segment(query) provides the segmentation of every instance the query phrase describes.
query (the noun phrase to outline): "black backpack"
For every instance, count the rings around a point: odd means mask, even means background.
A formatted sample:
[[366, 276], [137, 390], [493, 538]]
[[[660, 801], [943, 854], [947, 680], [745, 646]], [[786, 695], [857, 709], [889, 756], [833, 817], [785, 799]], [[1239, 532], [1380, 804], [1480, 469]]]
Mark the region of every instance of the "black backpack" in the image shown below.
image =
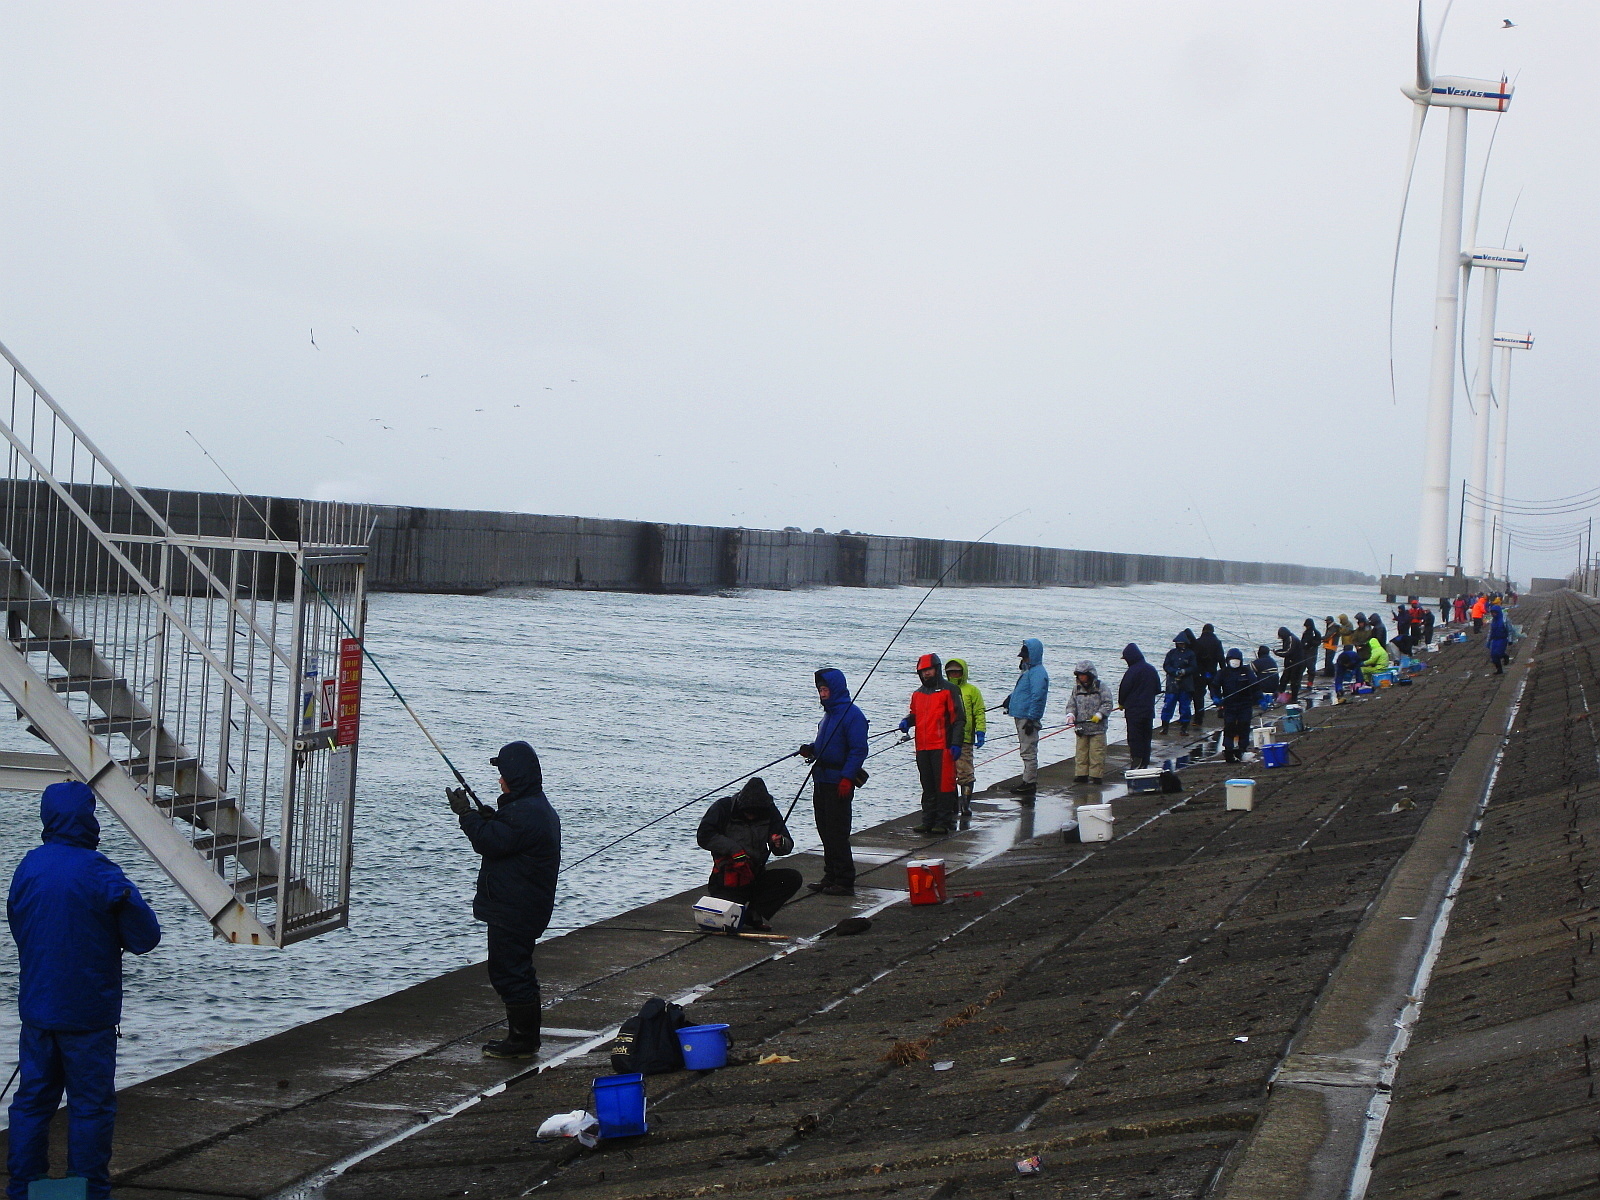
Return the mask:
[[611, 1060], [614, 1071], [619, 1074], [637, 1073], [647, 1075], [679, 1071], [685, 1068], [676, 1031], [690, 1024], [681, 1006], [653, 996], [646, 1001], [637, 1014], [624, 1022], [611, 1046]]

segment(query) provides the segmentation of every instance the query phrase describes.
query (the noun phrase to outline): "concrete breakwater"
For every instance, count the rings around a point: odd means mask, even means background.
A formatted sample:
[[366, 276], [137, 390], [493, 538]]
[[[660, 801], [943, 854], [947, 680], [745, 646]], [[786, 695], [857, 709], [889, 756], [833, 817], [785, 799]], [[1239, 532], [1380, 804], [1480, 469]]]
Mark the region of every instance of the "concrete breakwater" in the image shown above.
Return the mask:
[[[473, 594], [513, 586], [698, 594], [732, 588], [785, 589], [810, 586], [930, 585], [948, 570], [947, 586], [1116, 586], [1145, 583], [1333, 585], [1371, 583], [1373, 577], [1350, 569], [860, 534], [731, 528], [549, 515], [413, 507], [341, 505], [272, 497], [143, 489], [148, 500], [182, 534], [296, 539], [313, 536], [313, 526], [371, 529], [369, 586], [375, 590]], [[4, 543], [20, 558], [42, 562], [85, 562], [84, 557], [50, 552], [52, 538], [69, 536], [70, 523], [52, 518], [61, 501], [40, 483], [7, 482]], [[108, 487], [72, 487], [74, 500], [112, 532], [149, 533], [121, 493]]]

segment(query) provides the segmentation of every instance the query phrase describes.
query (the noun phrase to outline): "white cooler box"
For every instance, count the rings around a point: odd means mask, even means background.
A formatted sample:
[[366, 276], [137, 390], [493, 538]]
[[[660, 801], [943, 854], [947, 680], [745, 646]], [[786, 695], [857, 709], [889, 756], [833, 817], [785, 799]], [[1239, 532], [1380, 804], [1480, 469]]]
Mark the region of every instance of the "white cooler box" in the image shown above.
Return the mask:
[[712, 932], [729, 932], [737, 930], [742, 919], [744, 904], [703, 895], [693, 906], [692, 913], [696, 927]]
[[1085, 843], [1096, 842], [1107, 842], [1113, 839], [1114, 819], [1110, 803], [1101, 805], [1079, 806], [1076, 811], [1080, 840]]
[[[1125, 770], [1125, 782], [1130, 793], [1142, 793], [1159, 791], [1162, 771], [1158, 768], [1144, 768]], [[1084, 812], [1081, 807], [1078, 812]]]

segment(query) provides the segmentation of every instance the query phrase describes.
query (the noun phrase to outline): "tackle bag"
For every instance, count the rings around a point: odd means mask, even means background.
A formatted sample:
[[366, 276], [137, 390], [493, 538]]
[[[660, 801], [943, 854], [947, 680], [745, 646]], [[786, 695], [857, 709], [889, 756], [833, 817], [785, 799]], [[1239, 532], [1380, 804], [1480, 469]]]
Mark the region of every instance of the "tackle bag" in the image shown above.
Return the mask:
[[644, 1003], [637, 1014], [624, 1022], [610, 1048], [611, 1063], [616, 1074], [658, 1074], [684, 1070], [684, 1063], [676, 1031], [691, 1024], [680, 1006], [657, 997], [653, 997]]

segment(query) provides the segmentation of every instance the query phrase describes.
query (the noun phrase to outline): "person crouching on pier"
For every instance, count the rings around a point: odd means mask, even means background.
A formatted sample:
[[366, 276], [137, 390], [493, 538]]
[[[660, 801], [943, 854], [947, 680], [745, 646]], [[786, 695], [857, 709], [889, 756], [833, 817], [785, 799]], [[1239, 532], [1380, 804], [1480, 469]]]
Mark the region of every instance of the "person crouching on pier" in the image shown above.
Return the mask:
[[1367, 652], [1362, 664], [1362, 671], [1365, 681], [1370, 684], [1377, 673], [1387, 670], [1390, 664], [1390, 659], [1385, 647], [1375, 634], [1368, 639], [1366, 648]]
[[1067, 708], [1069, 720], [1076, 728], [1075, 783], [1101, 784], [1104, 773], [1107, 721], [1114, 707], [1114, 701], [1109, 689], [1098, 677], [1094, 663], [1088, 659], [1077, 663], [1074, 669], [1076, 685], [1069, 697]]
[[1335, 661], [1334, 683], [1336, 694], [1343, 695], [1363, 677], [1363, 658], [1354, 646], [1345, 646], [1340, 652]]
[[508, 1036], [482, 1046], [485, 1057], [508, 1059], [535, 1058], [541, 1043], [541, 996], [533, 958], [535, 945], [546, 929], [552, 913], [560, 861], [560, 820], [543, 792], [541, 761], [525, 740], [504, 745], [490, 763], [499, 769], [500, 794], [496, 810], [474, 805], [464, 788], [446, 790], [450, 805], [474, 850], [482, 856], [473, 905], [473, 916], [487, 925], [487, 970], [490, 982], [506, 1007]]
[[9, 1110], [8, 1198], [26, 1200], [31, 1182], [49, 1177], [49, 1125], [65, 1091], [67, 1099], [68, 1175], [86, 1180], [84, 1194], [92, 1200], [110, 1197], [109, 1170], [116, 1109], [115, 1062], [122, 1001], [122, 954], [145, 954], [160, 944], [161, 932], [156, 916], [120, 868], [95, 849], [100, 838], [93, 791], [83, 782], [65, 781], [48, 786], [41, 796], [42, 844], [27, 853], [13, 875], [6, 911], [19, 954], [19, 1088]]
[[812, 765], [814, 819], [823, 850], [823, 878], [807, 887], [827, 895], [854, 895], [855, 864], [850, 844], [853, 790], [866, 779], [861, 769], [868, 753], [868, 721], [851, 699], [844, 673], [827, 667], [814, 673], [814, 681], [824, 716], [818, 726], [815, 741], [801, 746], [798, 753]]
[[785, 856], [793, 851], [793, 840], [762, 778], [751, 778], [736, 795], [720, 798], [709, 807], [698, 827], [696, 843], [714, 856], [708, 894], [745, 905], [741, 928], [769, 932], [771, 918], [802, 886], [801, 872], [787, 868], [767, 869], [770, 856]]
[[1245, 664], [1241, 649], [1233, 648], [1228, 651], [1224, 667], [1219, 676], [1222, 695], [1223, 723], [1223, 742], [1226, 763], [1240, 763], [1249, 744], [1250, 724], [1259, 700], [1259, 682], [1254, 671]]
[[962, 754], [965, 725], [965, 705], [960, 693], [944, 678], [938, 654], [923, 654], [916, 665], [922, 685], [911, 693], [908, 714], [898, 725], [903, 734], [915, 727], [915, 756], [920, 779], [922, 819], [915, 832], [938, 836], [947, 835], [955, 829], [957, 804], [955, 764]]

